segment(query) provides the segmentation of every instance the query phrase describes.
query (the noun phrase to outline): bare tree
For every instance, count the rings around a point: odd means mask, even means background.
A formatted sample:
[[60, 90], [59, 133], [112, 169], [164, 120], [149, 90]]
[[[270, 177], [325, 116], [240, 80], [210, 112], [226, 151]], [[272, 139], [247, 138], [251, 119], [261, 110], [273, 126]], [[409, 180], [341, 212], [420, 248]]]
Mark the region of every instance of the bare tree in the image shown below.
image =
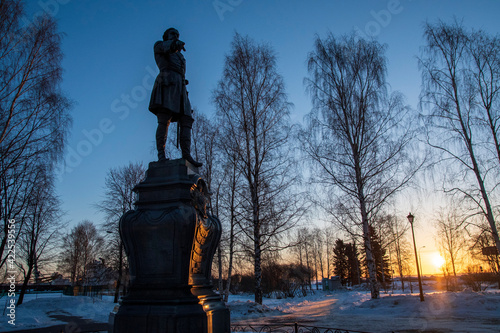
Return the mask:
[[[40, 160], [46, 166], [47, 161], [56, 162], [62, 154], [71, 119], [68, 113], [70, 103], [60, 90], [62, 67], [61, 36], [58, 32], [55, 20], [48, 16], [39, 16], [28, 25], [22, 26], [21, 19], [24, 13], [23, 0], [0, 1], [0, 179], [0, 218], [3, 222], [0, 252], [1, 266], [4, 262], [4, 252], [7, 239], [7, 226], [10, 219], [22, 220], [23, 211], [27, 209], [26, 194], [30, 192], [30, 188], [35, 182], [29, 174]], [[19, 223], [19, 230], [23, 227]]]
[[[324, 39], [316, 38], [314, 51], [309, 54], [308, 65], [310, 76], [305, 82], [311, 94], [314, 108], [308, 117], [308, 128], [301, 133], [305, 150], [314, 163], [319, 168], [317, 181], [327, 186], [332, 186], [344, 196], [338, 201], [350, 215], [349, 223], [361, 229], [365, 252], [372, 298], [379, 298], [379, 287], [376, 276], [376, 269], [369, 234], [369, 227], [377, 213], [392, 196], [407, 185], [421, 164], [410, 160], [405, 153], [413, 136], [410, 123], [411, 110], [403, 105], [403, 96], [398, 93], [388, 94], [386, 90], [386, 61], [384, 55], [385, 47], [374, 41], [367, 41], [354, 35], [343, 36], [338, 38], [330, 34]], [[330, 202], [337, 201], [329, 197]]]
[[305, 294], [306, 290], [305, 288], [307, 285], [311, 291], [312, 289], [312, 276], [314, 273], [314, 269], [312, 268], [313, 254], [313, 242], [314, 238], [309, 227], [303, 226], [299, 228], [294, 228], [294, 232], [290, 249], [291, 254], [297, 255], [295, 259], [297, 263], [296, 267], [300, 267], [304, 268], [304, 273], [306, 276], [305, 282], [308, 283], [303, 285], [302, 290]]
[[[31, 192], [33, 191], [38, 176], [38, 172], [25, 172], [28, 170], [37, 170], [38, 161], [31, 159], [25, 159], [21, 162], [20, 160], [7, 170], [0, 176], [1, 188], [1, 193], [0, 197], [1, 201], [2, 231], [3, 236], [0, 246], [0, 252], [2, 254], [7, 244], [7, 238], [5, 232], [8, 228], [9, 219], [16, 221], [16, 227], [15, 242], [19, 238], [23, 229]], [[9, 255], [5, 255], [0, 262], [0, 268], [3, 267]]]
[[497, 254], [492, 252], [488, 253], [484, 253], [483, 249], [494, 245], [490, 236], [489, 230], [489, 226], [482, 227], [479, 224], [479, 228], [475, 229], [470, 235], [471, 245], [467, 248], [471, 251], [473, 259], [485, 262], [489, 267], [491, 271], [497, 275], [499, 286], [500, 288], [500, 258]]
[[76, 226], [67, 234], [63, 236], [60, 257], [60, 267], [62, 271], [70, 273], [72, 284], [80, 283], [85, 284], [88, 282], [87, 269], [91, 263], [92, 263], [101, 256], [104, 244], [104, 240], [102, 236], [100, 236], [97, 229], [93, 223], [87, 220], [81, 222]]
[[[461, 24], [457, 22], [449, 25], [440, 21], [435, 24], [426, 23], [424, 30], [424, 36], [427, 42], [423, 56], [419, 61], [422, 74], [423, 86], [421, 97], [421, 104], [429, 106], [429, 112], [424, 115], [428, 127], [427, 144], [445, 154], [445, 161], [451, 160], [459, 170], [459, 182], [454, 181], [446, 191], [460, 194], [473, 202], [488, 221], [496, 247], [500, 252], [500, 241], [490, 196], [493, 188], [497, 185], [495, 179], [489, 182], [485, 181], [490, 168], [491, 151], [481, 155], [483, 136], [478, 125], [478, 105], [483, 104], [487, 114], [497, 106], [498, 85], [496, 69], [486, 75], [488, 69], [483, 56], [485, 49], [472, 46], [471, 37]], [[497, 120], [493, 115], [491, 121], [493, 138], [497, 138]], [[476, 61], [478, 72], [471, 69], [472, 62]], [[490, 124], [489, 115], [483, 120]], [[496, 60], [489, 58], [492, 62]], [[473, 52], [471, 57], [471, 47]]]
[[236, 250], [238, 246], [237, 243], [238, 237], [241, 233], [241, 229], [238, 228], [240, 218], [241, 218], [240, 214], [241, 206], [239, 202], [240, 198], [238, 191], [238, 188], [240, 180], [240, 175], [237, 171], [235, 159], [235, 156], [227, 155], [227, 162], [225, 166], [226, 181], [224, 185], [224, 190], [227, 195], [223, 196], [223, 201], [221, 205], [225, 212], [226, 219], [229, 223], [228, 245], [227, 246], [228, 257], [227, 278], [226, 287], [224, 291], [224, 302], [228, 302], [229, 291], [231, 284], [231, 279], [233, 272], [233, 263]]
[[302, 248], [305, 261], [305, 266], [308, 272], [308, 277], [307, 282], [308, 280], [309, 289], [312, 290], [312, 275], [314, 272], [312, 265], [313, 258], [312, 243], [313, 238], [309, 229], [307, 228], [301, 228], [298, 243]]
[[226, 56], [223, 75], [214, 93], [214, 99], [220, 123], [224, 133], [231, 143], [228, 147], [237, 157], [235, 161], [238, 172], [245, 179], [246, 185], [238, 191], [244, 195], [243, 205], [246, 211], [245, 218], [241, 225], [244, 233], [252, 241], [252, 246], [248, 248], [253, 257], [255, 280], [255, 301], [262, 304], [261, 269], [262, 251], [271, 251], [279, 248], [278, 236], [295, 222], [300, 208], [292, 197], [294, 181], [293, 173], [288, 168], [292, 167], [291, 153], [288, 146], [291, 129], [288, 122], [290, 104], [287, 100], [282, 77], [277, 73], [275, 53], [268, 44], [258, 44], [249, 38], [236, 34], [233, 40], [230, 54]]
[[22, 304], [24, 296], [31, 278], [35, 275], [35, 282], [40, 269], [43, 264], [52, 260], [50, 256], [55, 247], [55, 238], [63, 224], [61, 220], [60, 202], [54, 194], [53, 180], [51, 178], [50, 171], [40, 166], [32, 171], [36, 175], [36, 183], [33, 189], [30, 193], [28, 206], [26, 210], [24, 227], [17, 243], [19, 251], [18, 258], [22, 259], [16, 263], [22, 271], [24, 278], [17, 305]]
[[456, 287], [457, 271], [457, 267], [461, 258], [462, 251], [465, 249], [468, 242], [466, 230], [464, 228], [467, 224], [467, 216], [461, 212], [460, 205], [452, 202], [451, 202], [445, 207], [441, 207], [435, 222], [437, 233], [437, 242], [440, 247], [447, 265], [451, 266], [451, 270], [454, 280], [454, 284]]
[[323, 231], [323, 233], [325, 240], [326, 261], [326, 277], [330, 279], [331, 273], [331, 259], [332, 255], [333, 233], [331, 229], [332, 228], [326, 227]]
[[110, 169], [105, 180], [105, 198], [100, 202], [95, 205], [106, 215], [106, 221], [102, 226], [111, 240], [106, 256], [108, 260], [112, 262], [114, 267], [118, 272], [118, 279], [116, 285], [114, 302], [117, 303], [124, 276], [123, 272], [126, 259], [123, 254], [123, 244], [119, 234], [119, 220], [126, 212], [133, 209], [136, 197], [133, 189], [145, 176], [145, 167], [140, 163], [131, 163], [125, 166]]
[[[217, 186], [220, 186], [220, 181], [217, 183], [213, 180], [220, 179], [220, 171], [215, 167], [219, 161], [219, 151], [217, 146], [219, 139], [220, 132], [214, 121], [202, 114], [198, 114], [196, 120], [193, 124], [192, 134], [193, 140], [194, 154], [198, 161], [202, 161], [203, 165], [201, 172], [201, 176], [204, 178], [210, 193], [215, 194], [217, 200]], [[211, 200], [210, 209], [212, 214], [214, 214], [214, 201], [212, 195]]]
[[319, 290], [318, 280], [319, 282], [318, 273], [318, 269], [321, 275], [321, 279], [325, 278], [324, 277], [324, 240], [323, 236], [325, 236], [320, 228], [314, 228], [312, 231], [312, 246], [314, 253], [315, 268], [316, 272], [315, 274], [316, 282], [316, 289]]
[[390, 216], [387, 226], [388, 228], [388, 233], [390, 237], [392, 248], [394, 250], [395, 256], [394, 262], [398, 273], [400, 277], [401, 285], [403, 293], [405, 288], [404, 282], [404, 278], [406, 270], [408, 263], [411, 259], [411, 247], [409, 242], [405, 237], [406, 232], [409, 230], [409, 224], [404, 221], [399, 219], [395, 216]]
[[500, 167], [500, 39], [498, 35], [492, 36], [481, 30], [477, 32], [473, 31], [468, 34], [468, 52], [470, 56], [470, 74], [472, 78], [469, 82], [473, 87], [476, 94], [476, 105], [479, 111], [480, 124], [487, 128], [487, 132], [491, 135], [488, 141], [492, 143]]

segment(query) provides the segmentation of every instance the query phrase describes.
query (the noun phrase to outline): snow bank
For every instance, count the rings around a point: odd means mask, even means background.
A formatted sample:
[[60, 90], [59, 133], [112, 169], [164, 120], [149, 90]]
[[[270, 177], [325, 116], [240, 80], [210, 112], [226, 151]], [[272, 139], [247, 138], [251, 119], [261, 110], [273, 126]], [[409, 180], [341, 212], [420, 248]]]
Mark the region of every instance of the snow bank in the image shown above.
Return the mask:
[[5, 313], [0, 321], [0, 331], [5, 332], [14, 330], [29, 329], [40, 327], [45, 327], [65, 323], [49, 317], [52, 315], [59, 315], [76, 316], [92, 320], [98, 322], [107, 322], [109, 314], [114, 307], [113, 298], [104, 296], [102, 300], [85, 296], [67, 296], [59, 294], [52, 294], [26, 295], [23, 304], [16, 308], [16, 315], [15, 326], [8, 324], [8, 318]]

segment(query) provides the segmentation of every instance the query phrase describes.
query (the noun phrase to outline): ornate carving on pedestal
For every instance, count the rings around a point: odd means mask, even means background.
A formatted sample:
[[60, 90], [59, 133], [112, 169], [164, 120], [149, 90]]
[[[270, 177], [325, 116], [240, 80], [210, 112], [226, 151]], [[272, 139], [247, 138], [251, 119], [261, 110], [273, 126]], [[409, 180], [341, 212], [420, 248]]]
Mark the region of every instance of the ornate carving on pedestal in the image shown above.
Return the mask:
[[209, 333], [230, 333], [230, 316], [229, 311], [222, 300], [220, 295], [214, 292], [211, 282], [211, 271], [213, 258], [220, 240], [222, 230], [220, 221], [214, 216], [207, 213], [207, 205], [209, 201], [209, 195], [204, 181], [200, 178], [196, 184], [191, 188], [193, 206], [197, 212], [197, 218], [196, 227], [192, 244], [189, 274], [189, 283], [192, 287], [191, 292], [197, 296], [207, 315]]
[[216, 217], [207, 214], [207, 206], [209, 199], [205, 182], [200, 178], [197, 183], [191, 189], [193, 206], [197, 212], [196, 227], [191, 251], [189, 284], [198, 286], [210, 284], [210, 277], [212, 262], [221, 234], [221, 225], [219, 221]]

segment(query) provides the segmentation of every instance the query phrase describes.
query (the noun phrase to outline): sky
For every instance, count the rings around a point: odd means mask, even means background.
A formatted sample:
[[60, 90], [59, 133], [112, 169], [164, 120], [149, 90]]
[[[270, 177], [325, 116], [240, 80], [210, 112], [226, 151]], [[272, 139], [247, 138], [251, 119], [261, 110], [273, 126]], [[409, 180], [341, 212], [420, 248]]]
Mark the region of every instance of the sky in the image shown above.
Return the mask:
[[[417, 109], [420, 83], [417, 60], [423, 42], [421, 29], [426, 21], [433, 22], [440, 19], [450, 23], [455, 16], [468, 27], [499, 33], [500, 1], [412, 0], [343, 1], [251, 0], [32, 0], [27, 2], [27, 23], [41, 13], [47, 13], [57, 20], [60, 32], [64, 34], [62, 45], [64, 70], [62, 88], [65, 93], [74, 103], [72, 110], [73, 124], [63, 164], [58, 169], [57, 189], [69, 228], [86, 219], [100, 225], [104, 219], [94, 205], [104, 198], [104, 179], [110, 169], [126, 165], [130, 162], [148, 163], [156, 160], [154, 141], [156, 118], [147, 108], [154, 79], [158, 72], [153, 58], [153, 45], [168, 27], [177, 27], [186, 50], [188, 88], [191, 103], [198, 111], [210, 117], [214, 114], [214, 106], [211, 102], [212, 93], [221, 77], [225, 56], [230, 50], [230, 45], [235, 33], [249, 36], [258, 42], [267, 42], [276, 50], [278, 71], [283, 75], [289, 99], [294, 105], [291, 116], [293, 122], [302, 123], [304, 116], [312, 109], [310, 99], [305, 91], [303, 82], [307, 74], [306, 58], [312, 50], [315, 36], [325, 37], [328, 32], [338, 35], [356, 31], [363, 36], [372, 37], [387, 45], [388, 81], [392, 90], [399, 90], [405, 95], [410, 106]], [[432, 256], [435, 250], [435, 243], [423, 226], [416, 231], [418, 247], [425, 246], [421, 254]], [[426, 211], [421, 199], [415, 198], [416, 204], [408, 206], [408, 210]]]

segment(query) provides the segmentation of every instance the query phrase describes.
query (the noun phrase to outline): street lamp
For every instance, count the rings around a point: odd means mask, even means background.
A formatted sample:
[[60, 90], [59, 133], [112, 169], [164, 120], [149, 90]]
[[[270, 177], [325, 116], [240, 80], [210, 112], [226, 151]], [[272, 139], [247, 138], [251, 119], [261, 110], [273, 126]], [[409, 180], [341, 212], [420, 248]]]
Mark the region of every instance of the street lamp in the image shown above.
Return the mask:
[[423, 273], [423, 267], [421, 259], [422, 259], [421, 253], [421, 249], [427, 247], [425, 246], [421, 246], [418, 251], [419, 261], [420, 266], [419, 266], [421, 270], [422, 276], [424, 276]]
[[411, 226], [413, 240], [415, 256], [416, 259], [417, 273], [419, 285], [420, 297], [420, 301], [423, 302], [424, 298], [422, 286], [422, 282], [420, 272], [418, 257], [416, 244], [415, 240], [413, 224], [414, 220], [414, 216], [410, 212], [408, 216], [407, 217], [409, 222]]

